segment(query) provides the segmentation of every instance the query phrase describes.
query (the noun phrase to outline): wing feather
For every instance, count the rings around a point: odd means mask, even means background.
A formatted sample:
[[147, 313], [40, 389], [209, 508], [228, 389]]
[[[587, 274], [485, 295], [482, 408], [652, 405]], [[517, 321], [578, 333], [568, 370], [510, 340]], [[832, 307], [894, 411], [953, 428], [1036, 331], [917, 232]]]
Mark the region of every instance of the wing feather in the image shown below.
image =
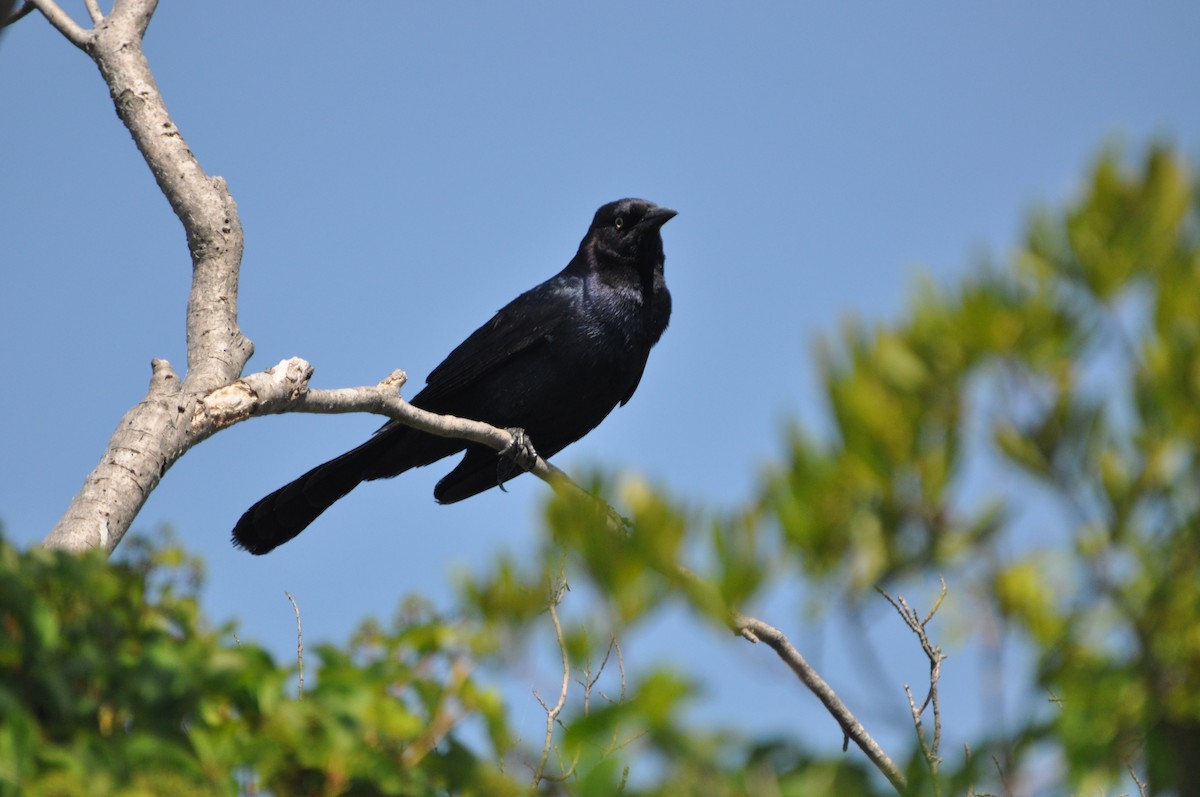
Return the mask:
[[560, 275], [519, 296], [503, 308], [490, 320], [474, 332], [449, 354], [427, 377], [427, 386], [418, 394], [422, 405], [438, 404], [442, 398], [456, 394], [490, 372], [545, 341], [569, 313], [572, 303], [577, 300], [581, 287], [577, 278]]

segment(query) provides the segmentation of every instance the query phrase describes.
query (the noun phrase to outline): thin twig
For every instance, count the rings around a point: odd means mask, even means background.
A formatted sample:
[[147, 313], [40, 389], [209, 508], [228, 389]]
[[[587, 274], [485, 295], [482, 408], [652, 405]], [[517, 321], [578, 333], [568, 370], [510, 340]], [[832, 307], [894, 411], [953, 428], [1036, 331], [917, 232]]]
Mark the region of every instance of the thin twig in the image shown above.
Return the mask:
[[620, 645], [615, 635], [612, 638], [612, 643], [617, 655], [617, 660], [620, 679], [620, 690], [618, 702], [622, 703], [625, 701], [627, 693], [627, 683], [626, 672], [623, 659], [623, 653]]
[[297, 628], [297, 650], [298, 672], [298, 694], [299, 698], [303, 698], [304, 688], [304, 674], [303, 645], [301, 615], [297, 604], [290, 592], [285, 590], [285, 595], [292, 605], [295, 612]]
[[570, 685], [570, 665], [569, 656], [561, 623], [557, 611], [557, 606], [561, 599], [563, 592], [561, 584], [556, 586], [549, 602], [549, 612], [555, 631], [555, 636], [561, 652], [562, 670], [562, 679], [560, 691], [557, 701], [553, 707], [548, 706], [535, 690], [534, 695], [545, 711], [547, 716], [544, 744], [539, 761], [534, 773], [532, 786], [536, 787], [545, 777], [545, 769], [553, 744], [554, 726], [565, 705]]
[[762, 641], [772, 648], [824, 705], [837, 721], [846, 737], [853, 740], [883, 774], [898, 792], [903, 793], [907, 785], [904, 775], [858, 721], [833, 690], [807, 662], [791, 644], [780, 630], [758, 619], [738, 614], [732, 618], [732, 625], [737, 633], [752, 642]]
[[911, 715], [923, 757], [932, 776], [934, 793], [935, 797], [940, 797], [941, 793], [940, 785], [937, 779], [937, 771], [940, 760], [935, 752], [936, 748], [932, 748], [925, 735], [922, 718], [923, 708], [919, 709], [916, 705], [909, 684], [904, 684], [904, 689], [910, 708]]
[[[822, 703], [843, 730], [843, 751], [847, 750], [852, 739], [899, 793], [904, 793], [908, 783], [900, 770], [867, 731], [829, 685], [805, 659], [780, 630], [759, 619], [745, 615], [731, 608], [727, 608], [726, 624], [736, 634], [753, 643], [764, 642], [787, 664], [806, 686]], [[710, 589], [697, 575], [682, 565], [675, 564], [660, 571], [671, 580], [683, 586], [685, 590], [700, 592]], [[610, 509], [610, 518], [617, 513]]]
[[1005, 792], [1005, 797], [1013, 797], [1013, 792], [999, 760], [994, 753], [991, 757]]
[[[600, 695], [610, 703], [616, 705], [624, 702], [626, 693], [626, 676], [621, 649], [615, 634], [610, 634], [610, 642], [603, 661], [600, 666], [601, 673], [615, 651], [620, 680], [620, 689], [619, 696], [615, 699], [608, 696], [603, 690], [598, 691]], [[598, 680], [600, 672], [595, 679]]]
[[1145, 783], [1141, 780], [1139, 778], [1135, 770], [1130, 762], [1126, 762], [1126, 768], [1137, 787], [1138, 791], [1140, 797], [1148, 797], [1148, 789]]
[[85, 0], [85, 6], [94, 25], [100, 23], [103, 19], [103, 15], [97, 0]]
[[69, 15], [62, 10], [54, 0], [29, 0], [29, 2], [37, 8], [55, 28], [71, 42], [83, 50], [91, 40], [91, 34], [78, 25]]
[[[929, 690], [919, 709], [908, 685], [904, 686], [921, 749], [933, 780], [935, 794], [940, 794], [940, 787], [937, 780], [938, 768], [940, 764], [940, 745], [942, 728], [938, 687], [942, 663], [947, 657], [940, 647], [933, 644], [929, 638], [926, 627], [940, 607], [948, 591], [943, 577], [940, 591], [929, 612], [922, 619], [900, 594], [894, 598], [877, 585], [876, 590], [889, 602], [917, 637], [930, 663]], [[933, 704], [933, 728], [932, 741], [927, 740], [921, 717], [926, 708]]]
[[[590, 697], [593, 689], [603, 674], [613, 650], [616, 635], [612, 635], [603, 658], [593, 674], [591, 668], [591, 660], [590, 655], [587, 661], [581, 669], [582, 678], [576, 680], [583, 688], [583, 712], [586, 717], [590, 708]], [[600, 695], [604, 696], [602, 690]]]

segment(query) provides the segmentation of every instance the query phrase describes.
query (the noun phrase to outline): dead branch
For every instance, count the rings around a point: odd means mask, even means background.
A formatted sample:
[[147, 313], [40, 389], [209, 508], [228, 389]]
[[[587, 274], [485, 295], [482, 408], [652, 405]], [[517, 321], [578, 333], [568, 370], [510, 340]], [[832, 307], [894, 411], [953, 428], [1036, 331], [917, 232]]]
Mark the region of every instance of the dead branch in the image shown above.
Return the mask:
[[1128, 762], [1126, 764], [1127, 771], [1134, 782], [1138, 790], [1139, 797], [1148, 797], [1149, 792], [1147, 784], [1139, 778], [1132, 764]]
[[763, 642], [773, 649], [827, 709], [841, 727], [846, 739], [854, 741], [899, 793], [903, 793], [907, 785], [904, 775], [858, 721], [829, 685], [807, 662], [780, 630], [756, 618], [736, 614], [731, 621], [737, 633], [753, 643]]
[[[115, 109], [185, 230], [192, 264], [192, 280], [185, 325], [189, 367], [181, 380], [166, 360], [153, 360], [150, 386], [144, 399], [126, 413], [97, 464], [44, 544], [49, 547], [77, 550], [98, 548], [112, 552], [163, 475], [190, 447], [188, 424], [198, 401], [210, 392], [237, 379], [254, 349], [237, 326], [237, 290], [243, 239], [236, 206], [222, 178], [207, 176], [173, 123], [142, 49], [142, 38], [156, 7], [156, 0], [117, 0], [110, 15], [101, 18], [92, 29], [84, 29], [52, 0], [30, 0], [48, 21], [95, 62], [113, 99]], [[93, 21], [100, 14], [97, 3], [86, 4]]]
[[298, 697], [302, 699], [304, 691], [304, 654], [302, 630], [301, 616], [299, 608], [297, 603], [289, 591], [285, 591], [285, 595], [291, 604], [295, 612], [297, 628], [297, 651], [298, 673]]
[[[90, 32], [86, 31], [76, 24], [73, 19], [60, 8], [54, 0], [30, 0], [24, 5], [28, 7], [37, 8], [49, 22], [65, 36], [71, 42], [82, 49], [86, 49], [91, 38]], [[9, 21], [14, 21], [27, 13], [24, 7]]]
[[[942, 662], [947, 658], [940, 647], [933, 644], [929, 638], [926, 627], [940, 607], [947, 593], [946, 582], [942, 578], [940, 592], [928, 614], [922, 619], [900, 594], [894, 598], [877, 585], [876, 591], [886, 598], [917, 637], [930, 664], [928, 693], [919, 708], [907, 683], [904, 687], [921, 750], [934, 782], [935, 795], [941, 793], [937, 781], [938, 768], [940, 764], [940, 745], [942, 728], [938, 690]], [[923, 726], [922, 715], [931, 704], [933, 717], [932, 740], [928, 739]]]
[[534, 695], [546, 713], [546, 728], [544, 742], [540, 757], [533, 775], [532, 785], [535, 790], [545, 777], [545, 769], [553, 744], [554, 728], [567, 700], [570, 683], [570, 661], [562, 627], [556, 608], [561, 601], [566, 584], [560, 582], [554, 589], [549, 601], [548, 607], [555, 633], [555, 637], [561, 653], [562, 673], [561, 687], [556, 703], [550, 707], [535, 690]]

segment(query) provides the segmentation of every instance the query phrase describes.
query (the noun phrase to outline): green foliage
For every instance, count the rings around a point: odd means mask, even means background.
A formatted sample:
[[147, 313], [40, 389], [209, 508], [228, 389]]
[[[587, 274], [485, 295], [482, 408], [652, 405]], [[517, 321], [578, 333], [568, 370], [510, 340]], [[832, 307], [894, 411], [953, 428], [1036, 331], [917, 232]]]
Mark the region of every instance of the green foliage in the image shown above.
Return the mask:
[[122, 563], [110, 564], [98, 555], [79, 557], [39, 550], [22, 553], [0, 546], [0, 793], [30, 795], [224, 795], [265, 792], [277, 795], [346, 794], [497, 794], [524, 793], [485, 758], [464, 750], [454, 729], [469, 715], [485, 719], [493, 747], [511, 744], [497, 695], [476, 683], [472, 675], [473, 638], [459, 627], [442, 621], [420, 606], [413, 607], [394, 631], [365, 626], [345, 651], [322, 645], [308, 661], [309, 687], [298, 696], [294, 667], [277, 665], [260, 647], [233, 642], [230, 629], [208, 629], [200, 619], [196, 602], [198, 572], [177, 547], [141, 545]]
[[[306, 684], [299, 693], [296, 666], [276, 664], [260, 647], [237, 641], [230, 628], [207, 628], [197, 609], [199, 566], [174, 545], [131, 540], [123, 562], [37, 550], [22, 553], [0, 543], [0, 795], [356, 795], [657, 794], [746, 795], [769, 786], [781, 794], [807, 794], [810, 783], [867, 783], [862, 765], [819, 762], [781, 741], [769, 747], [746, 746], [744, 740], [697, 733], [681, 715], [693, 688], [668, 670], [639, 672], [607, 697], [600, 677], [617, 669], [612, 645], [592, 670], [594, 650], [586, 625], [576, 624], [563, 644], [577, 662], [588, 662], [588, 700], [564, 711], [551, 769], [535, 784], [530, 774], [540, 750], [517, 745], [499, 694], [477, 679], [484, 661], [503, 654], [505, 634], [527, 634], [548, 606], [543, 572], [521, 572], [509, 562], [498, 563], [494, 577], [463, 589], [469, 618], [447, 623], [416, 599], [405, 602], [392, 628], [367, 621], [344, 648], [316, 644], [306, 656]], [[658, 785], [629, 783], [629, 751], [661, 761]], [[485, 742], [463, 743], [457, 731], [469, 720], [484, 728]], [[650, 519], [666, 523], [670, 511], [647, 496]], [[498, 615], [492, 596], [506, 596]], [[661, 563], [669, 551], [651, 547]]]

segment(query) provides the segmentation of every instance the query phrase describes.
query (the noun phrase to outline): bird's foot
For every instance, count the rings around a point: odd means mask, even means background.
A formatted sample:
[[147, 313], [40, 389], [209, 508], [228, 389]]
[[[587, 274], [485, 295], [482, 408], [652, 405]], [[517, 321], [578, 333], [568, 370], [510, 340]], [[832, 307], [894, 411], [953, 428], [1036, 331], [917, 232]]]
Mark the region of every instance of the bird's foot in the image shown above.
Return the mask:
[[497, 466], [497, 485], [504, 492], [504, 482], [516, 475], [513, 471], [513, 465], [517, 466], [523, 473], [531, 470], [537, 462], [538, 456], [530, 438], [522, 428], [516, 427], [511, 427], [506, 429], [513, 438], [509, 445], [499, 452], [499, 460]]

